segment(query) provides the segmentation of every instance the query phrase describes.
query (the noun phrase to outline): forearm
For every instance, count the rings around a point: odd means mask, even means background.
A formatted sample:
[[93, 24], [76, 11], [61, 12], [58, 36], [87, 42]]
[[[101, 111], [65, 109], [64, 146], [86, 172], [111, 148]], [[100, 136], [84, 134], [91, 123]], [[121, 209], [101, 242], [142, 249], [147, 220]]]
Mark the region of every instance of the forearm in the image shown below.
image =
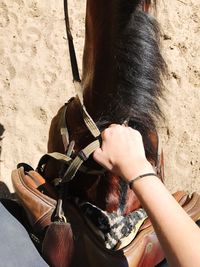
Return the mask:
[[159, 179], [153, 176], [148, 176], [150, 177], [145, 177], [139, 180], [135, 181], [134, 186], [134, 191], [138, 197], [146, 211], [152, 223], [157, 234], [159, 240], [164, 250], [170, 266], [179, 267], [177, 266], [186, 267], [195, 267], [200, 265], [200, 255], [199, 251], [200, 233], [199, 229], [181, 207], [171, 195]]
[[[174, 267], [195, 267], [200, 266], [200, 255], [199, 250], [200, 244], [200, 230], [171, 195], [159, 179], [154, 176], [147, 176], [136, 180], [131, 183], [133, 189], [146, 211], [151, 220], [170, 265]], [[119, 125], [112, 125], [102, 133], [102, 146], [94, 152], [93, 156], [97, 162], [110, 171], [123, 178], [128, 184], [133, 179], [147, 173], [155, 173], [150, 163], [147, 161], [142, 140], [140, 133], [128, 127], [124, 127]]]

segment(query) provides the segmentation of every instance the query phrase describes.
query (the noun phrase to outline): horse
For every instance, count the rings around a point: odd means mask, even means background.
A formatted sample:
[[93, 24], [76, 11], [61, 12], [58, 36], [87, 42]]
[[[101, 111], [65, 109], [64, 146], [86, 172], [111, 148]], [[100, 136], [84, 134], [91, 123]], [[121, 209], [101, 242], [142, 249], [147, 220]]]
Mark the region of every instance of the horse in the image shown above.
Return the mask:
[[[84, 104], [88, 112], [93, 119], [97, 126], [101, 131], [114, 122], [120, 124], [127, 120], [129, 126], [140, 131], [143, 137], [147, 157], [155, 166], [157, 163], [157, 136], [156, 123], [162, 115], [159, 105], [159, 98], [162, 97], [163, 89], [162, 76], [165, 74], [166, 66], [161, 54], [159, 44], [159, 28], [158, 24], [154, 18], [146, 12], [150, 7], [150, 1], [121, 1], [117, 0], [109, 1], [95, 1], [88, 0], [86, 11], [86, 26], [85, 43], [83, 57], [83, 67], [81, 84]], [[75, 178], [66, 185], [70, 194], [90, 202], [102, 209], [108, 212], [116, 212], [118, 207], [125, 216], [140, 206], [134, 194], [120, 178], [108, 173], [100, 175], [90, 175], [86, 178], [84, 174], [80, 173]], [[92, 141], [92, 136], [85, 125], [83, 120], [78, 101], [75, 99], [68, 104], [65, 116], [66, 125], [69, 130], [69, 140], [75, 142], [74, 151], [74, 155]], [[60, 119], [63, 115], [64, 105], [52, 120], [49, 133], [48, 148], [48, 152], [56, 152], [66, 153], [68, 143], [64, 142], [60, 132]], [[53, 162], [47, 164], [45, 172], [45, 177], [58, 177], [61, 166]], [[99, 168], [90, 157], [86, 164], [91, 168], [97, 169]]]
[[[160, 107], [159, 100], [163, 95], [164, 88], [162, 79], [166, 72], [166, 65], [160, 50], [160, 31], [159, 26], [155, 18], [148, 13], [153, 2], [137, 0], [132, 1], [114, 0], [107, 1], [103, 0], [87, 0], [85, 32], [85, 42], [83, 56], [82, 79], [80, 77], [74, 53], [68, 18], [66, 20], [68, 38], [72, 65], [73, 77], [81, 90], [82, 100], [77, 97], [70, 99], [67, 104], [61, 107], [57, 114], [52, 120], [49, 132], [48, 147], [48, 153], [57, 152], [72, 155], [72, 159], [78, 155], [84, 162], [84, 168], [92, 171], [88, 172], [79, 171], [64, 184], [63, 202], [69, 197], [77, 199], [82, 203], [88, 203], [97, 209], [110, 214], [117, 214], [126, 217], [141, 207], [137, 197], [124, 181], [119, 177], [102, 169], [90, 156], [83, 153], [85, 147], [94, 140], [100, 139], [99, 134], [95, 136], [85, 123], [83, 116], [84, 110], [100, 132], [113, 123], [121, 124], [125, 123], [137, 130], [142, 134], [147, 157], [163, 180], [158, 148], [157, 122], [163, 117]], [[68, 171], [64, 164], [50, 158], [41, 174], [47, 181], [52, 182], [61, 177]], [[108, 245], [112, 248], [117, 244], [113, 243]], [[63, 203], [64, 214], [66, 209]]]
[[[39, 251], [50, 266], [55, 267], [102, 267], [113, 266], [122, 267], [135, 266], [152, 267], [161, 263], [164, 258], [164, 254], [159, 244], [152, 226], [134, 193], [121, 178], [103, 169], [92, 159], [92, 153], [101, 143], [100, 133], [112, 123], [128, 125], [133, 128], [139, 130], [143, 138], [147, 157], [163, 181], [163, 167], [162, 156], [159, 152], [159, 141], [157, 131], [157, 124], [163, 116], [160, 108], [159, 99], [163, 97], [164, 86], [162, 80], [167, 71], [160, 49], [160, 30], [157, 22], [149, 13], [153, 1], [147, 0], [135, 0], [131, 1], [117, 0], [87, 0], [85, 42], [83, 57], [82, 80], [78, 71], [68, 17], [67, 1], [64, 0], [66, 25], [74, 83], [77, 90], [77, 96], [72, 98], [61, 108], [53, 119], [49, 130], [48, 153], [40, 161], [35, 172], [28, 164], [19, 164], [17, 170], [13, 171], [12, 178], [14, 187], [17, 195], [25, 209], [27, 222], [25, 225], [38, 244]], [[178, 201], [195, 221], [199, 218], [200, 197], [195, 193], [190, 199], [185, 192], [178, 192], [175, 196]], [[33, 230], [41, 236], [34, 236]], [[24, 224], [24, 218], [22, 213], [21, 219]]]
[[[117, 0], [87, 0], [86, 12], [85, 41], [83, 56], [82, 80], [79, 74], [70, 30], [66, 0], [65, 1], [65, 14], [67, 33], [72, 65], [72, 70], [76, 88], [82, 91], [60, 108], [56, 116], [52, 120], [49, 132], [48, 151], [51, 155], [57, 153], [55, 157], [51, 157], [46, 161], [42, 160], [39, 164], [37, 170], [43, 177], [39, 177], [40, 181], [44, 178], [49, 183], [54, 183], [58, 189], [58, 195], [53, 197], [57, 198], [56, 215], [61, 219], [66, 218], [72, 224], [67, 229], [68, 237], [61, 253], [65, 253], [66, 247], [70, 247], [66, 261], [65, 266], [83, 266], [79, 252], [83, 249], [84, 245], [76, 243], [77, 223], [83, 228], [82, 233], [87, 232], [84, 222], [80, 215], [83, 211], [88, 217], [87, 222], [102, 237], [105, 242], [106, 252], [111, 256], [113, 250], [125, 247], [128, 241], [120, 244], [121, 240], [132, 233], [132, 228], [137, 228], [134, 220], [141, 225], [147, 217], [136, 196], [126, 183], [119, 177], [103, 169], [92, 159], [92, 152], [101, 143], [100, 133], [111, 124], [115, 123], [128, 125], [133, 128], [139, 130], [143, 138], [147, 158], [152, 163], [161, 179], [163, 179], [162, 164], [162, 156], [158, 151], [159, 143], [157, 131], [157, 122], [163, 117], [160, 107], [159, 100], [163, 95], [164, 88], [162, 79], [166, 72], [166, 65], [160, 50], [160, 32], [158, 24], [155, 18], [149, 14], [152, 2], [148, 0], [135, 0], [131, 1]], [[116, 266], [128, 266], [121, 251], [117, 257], [109, 260]], [[19, 171], [20, 180], [27, 176], [32, 179], [31, 184], [38, 178], [29, 167], [25, 166], [25, 176]], [[87, 260], [84, 266], [94, 266], [106, 265], [100, 260], [95, 263], [90, 261], [90, 251], [87, 251]], [[99, 254], [92, 248], [96, 246], [91, 240], [99, 237], [92, 235], [88, 246], [99, 259]], [[71, 244], [74, 236], [77, 247], [71, 263]], [[68, 203], [68, 199], [83, 209], [79, 212], [74, 211]], [[108, 230], [116, 226], [115, 221], [120, 218], [117, 228], [120, 235], [116, 236], [115, 228], [112, 234]], [[56, 263], [57, 259], [54, 248], [51, 266], [63, 266]], [[49, 247], [53, 242], [49, 235], [43, 245]], [[162, 255], [152, 261], [157, 264], [163, 259]], [[63, 162], [63, 158], [72, 165], [66, 166]], [[56, 201], [50, 200], [51, 209]], [[60, 217], [60, 209], [62, 209], [62, 216]], [[45, 196], [45, 203], [49, 199]], [[61, 157], [59, 162], [56, 157]], [[143, 261], [143, 266], [148, 263]], [[62, 230], [58, 236], [62, 236]], [[155, 240], [154, 235], [151, 240]]]

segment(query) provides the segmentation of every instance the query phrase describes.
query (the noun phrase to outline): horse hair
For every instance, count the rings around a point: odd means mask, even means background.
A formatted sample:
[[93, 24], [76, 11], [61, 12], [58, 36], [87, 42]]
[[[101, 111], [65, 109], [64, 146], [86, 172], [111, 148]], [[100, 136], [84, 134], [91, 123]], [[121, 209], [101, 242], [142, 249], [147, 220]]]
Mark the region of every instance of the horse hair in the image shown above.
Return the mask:
[[141, 5], [142, 1], [127, 1], [119, 0], [119, 8], [117, 12], [116, 20], [118, 24], [115, 35], [113, 59], [113, 76], [115, 80], [115, 85], [112, 92], [108, 95], [108, 109], [104, 111], [101, 117], [97, 123], [100, 127], [105, 127], [110, 123], [122, 123], [127, 119], [129, 122], [129, 126], [141, 131], [148, 155], [151, 154], [151, 144], [148, 148], [147, 141], [149, 139], [148, 134], [150, 130], [155, 130], [158, 118], [164, 118], [159, 105], [159, 98], [163, 96], [163, 84], [162, 79], [166, 72], [166, 65], [160, 51], [160, 31], [159, 26], [155, 18], [137, 8]]

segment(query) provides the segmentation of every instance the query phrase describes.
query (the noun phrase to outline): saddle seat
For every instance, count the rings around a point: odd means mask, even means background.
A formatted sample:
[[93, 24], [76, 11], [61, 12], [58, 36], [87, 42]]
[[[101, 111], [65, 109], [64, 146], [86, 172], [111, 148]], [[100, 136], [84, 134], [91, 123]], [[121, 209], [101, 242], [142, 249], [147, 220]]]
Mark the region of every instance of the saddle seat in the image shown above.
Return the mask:
[[[58, 221], [54, 220], [54, 215], [57, 205], [58, 196], [56, 190], [51, 184], [47, 183], [43, 177], [35, 171], [31, 170], [26, 172], [22, 166], [12, 172], [12, 182], [19, 200], [26, 212], [30, 224], [35, 234], [43, 234], [44, 238], [41, 240], [42, 246], [41, 253], [44, 258], [51, 267], [100, 267], [104, 266], [127, 267], [145, 266], [152, 267], [160, 263], [165, 257], [156, 235], [148, 217], [143, 224], [138, 230], [135, 238], [131, 238], [131, 235], [124, 240], [118, 250], [111, 250], [106, 248], [102, 237], [97, 228], [88, 220], [77, 206], [69, 200], [64, 200], [63, 206], [64, 214], [68, 221]], [[190, 196], [181, 190], [173, 195], [179, 203], [192, 218], [196, 222], [200, 217], [200, 198], [198, 194], [194, 193]]]

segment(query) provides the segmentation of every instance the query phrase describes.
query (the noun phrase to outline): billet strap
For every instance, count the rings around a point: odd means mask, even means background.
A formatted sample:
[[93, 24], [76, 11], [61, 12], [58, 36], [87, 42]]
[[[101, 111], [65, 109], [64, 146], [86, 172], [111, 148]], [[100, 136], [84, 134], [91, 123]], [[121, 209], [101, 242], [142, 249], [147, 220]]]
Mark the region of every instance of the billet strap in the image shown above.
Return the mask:
[[164, 182], [164, 166], [163, 151], [161, 145], [160, 138], [158, 132], [155, 130], [149, 132], [149, 136], [148, 136], [153, 146], [155, 153], [155, 163], [151, 162], [153, 166], [155, 169], [157, 175], [158, 175], [162, 182]]
[[156, 170], [157, 174], [160, 178], [163, 183], [164, 183], [164, 163], [163, 152], [160, 140], [158, 133], [157, 132], [157, 137], [158, 141], [156, 142], [158, 142], [157, 149], [157, 155]]
[[159, 158], [158, 156], [157, 171], [157, 173], [163, 183], [164, 183], [165, 179], [164, 164], [164, 160], [163, 151], [162, 149], [159, 155], [158, 153]]

